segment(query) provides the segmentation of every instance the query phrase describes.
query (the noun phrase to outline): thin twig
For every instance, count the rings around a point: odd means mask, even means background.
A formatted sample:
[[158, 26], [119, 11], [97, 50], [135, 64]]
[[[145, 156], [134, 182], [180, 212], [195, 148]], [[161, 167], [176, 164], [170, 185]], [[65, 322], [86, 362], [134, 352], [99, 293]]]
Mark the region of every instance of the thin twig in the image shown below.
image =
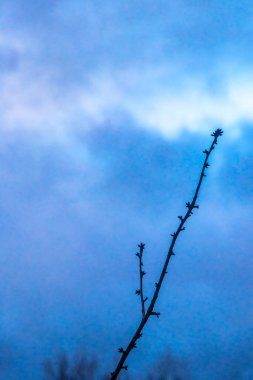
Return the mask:
[[[212, 135], [213, 139], [214, 138], [209, 150], [204, 150], [205, 158], [202, 168], [200, 176], [192, 201], [186, 203], [187, 211], [184, 216], [178, 216], [180, 222], [178, 227], [176, 231], [172, 235], [171, 233], [172, 239], [167, 255], [167, 256], [160, 275], [159, 280], [156, 284], [155, 290], [149, 306], [146, 312], [142, 313], [143, 317], [138, 327], [125, 350], [121, 347], [119, 351], [122, 355], [116, 367], [115, 371], [111, 373], [111, 380], [116, 380], [122, 369], [127, 370], [128, 366], [124, 364], [129, 354], [133, 348], [136, 348], [136, 341], [142, 337], [142, 331], [148, 320], [151, 316], [155, 316], [159, 319], [160, 313], [153, 310], [156, 303], [164, 278], [167, 273], [167, 268], [171, 258], [174, 254], [174, 247], [180, 233], [185, 230], [184, 226], [189, 217], [193, 214], [194, 209], [198, 209], [200, 207], [196, 203], [199, 193], [202, 182], [205, 175], [206, 169], [210, 166], [208, 162], [209, 157], [214, 148], [217, 143], [218, 138], [224, 133], [221, 129], [217, 129]], [[144, 245], [142, 251], [143, 253]]]
[[142, 262], [143, 253], [145, 246], [145, 244], [141, 243], [137, 246], [139, 247], [139, 252], [136, 253], [137, 258], [138, 256], [139, 262], [139, 270], [140, 284], [140, 288], [135, 292], [139, 297], [140, 295], [141, 306], [142, 316], [144, 319], [145, 315], [145, 302], [146, 302], [148, 298], [146, 296], [144, 299], [143, 288], [143, 278], [146, 273], [143, 269], [143, 260]]

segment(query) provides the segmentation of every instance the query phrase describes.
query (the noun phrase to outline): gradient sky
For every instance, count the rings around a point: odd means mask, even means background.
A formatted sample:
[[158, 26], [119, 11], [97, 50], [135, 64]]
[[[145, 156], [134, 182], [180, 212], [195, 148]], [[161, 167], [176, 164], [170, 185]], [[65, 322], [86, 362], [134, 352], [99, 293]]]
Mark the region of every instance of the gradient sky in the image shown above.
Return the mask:
[[155, 0], [122, 2], [114, 0], [102, 1], [2, 0], [0, 6], [0, 241], [1, 247], [0, 306], [0, 380], [40, 380], [42, 361], [61, 352], [74, 353], [82, 350], [98, 356], [102, 368], [111, 371], [118, 357], [117, 348], [126, 345], [140, 317], [140, 306], [134, 293], [138, 285], [138, 269], [135, 255], [137, 243], [145, 241], [146, 294], [151, 296], [170, 242], [170, 235], [177, 225], [177, 215], [183, 214], [185, 202], [192, 197], [203, 159], [202, 150], [208, 147], [211, 141], [210, 133], [218, 127], [224, 130], [200, 195], [200, 209], [189, 222], [186, 232], [180, 238], [157, 307], [161, 313], [161, 319], [149, 322], [140, 346], [128, 359], [130, 373], [140, 379], [166, 351], [187, 362], [194, 380], [251, 380], [253, 375], [253, 305], [252, 301], [253, 191], [252, 165], [253, 161], [253, 1], [187, 1]]

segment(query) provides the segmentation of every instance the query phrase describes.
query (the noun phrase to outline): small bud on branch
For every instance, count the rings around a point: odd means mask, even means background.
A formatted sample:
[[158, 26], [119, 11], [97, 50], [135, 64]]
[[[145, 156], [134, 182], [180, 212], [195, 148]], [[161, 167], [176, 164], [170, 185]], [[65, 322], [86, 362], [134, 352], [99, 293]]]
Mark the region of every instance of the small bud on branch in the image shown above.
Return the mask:
[[152, 316], [156, 316], [158, 319], [160, 316], [160, 312], [151, 312], [151, 313]]

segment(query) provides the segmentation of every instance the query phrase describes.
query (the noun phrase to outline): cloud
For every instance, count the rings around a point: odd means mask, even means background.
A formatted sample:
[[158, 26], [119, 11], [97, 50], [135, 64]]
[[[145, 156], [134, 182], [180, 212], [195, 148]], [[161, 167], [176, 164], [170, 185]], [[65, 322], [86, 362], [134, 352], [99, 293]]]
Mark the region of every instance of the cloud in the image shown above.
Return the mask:
[[[102, 124], [107, 117], [113, 113], [112, 108], [115, 108], [118, 89], [114, 88], [114, 84], [105, 78], [101, 81], [95, 80], [96, 74], [91, 75], [91, 79], [83, 82], [78, 85], [66, 85], [59, 80], [60, 71], [54, 67], [37, 64], [39, 56], [37, 48], [30, 43], [20, 41], [14, 36], [7, 35], [0, 35], [0, 53], [2, 57], [6, 57], [5, 62], [2, 62], [3, 69], [0, 75], [1, 85], [0, 94], [1, 108], [1, 131], [8, 132], [24, 131], [34, 133], [41, 133], [50, 137], [56, 136], [59, 138], [72, 131], [78, 126], [85, 130], [96, 125]], [[15, 57], [17, 64], [9, 68], [12, 57]], [[29, 57], [28, 50], [32, 51]]]
[[4, 37], [0, 35], [0, 52], [5, 51], [7, 43], [18, 63], [9, 72], [3, 71], [1, 78], [2, 85], [0, 90], [1, 110], [1, 128], [5, 131], [26, 131], [43, 133], [51, 137], [72, 133], [79, 129], [86, 131], [108, 123], [117, 124], [126, 117], [132, 119], [136, 125], [169, 138], [176, 137], [185, 131], [197, 133], [206, 133], [218, 125], [235, 135], [239, 132], [243, 123], [251, 123], [253, 119], [253, 72], [249, 69], [236, 71], [225, 65], [220, 69], [210, 86], [210, 74], [202, 75], [191, 75], [182, 70], [178, 70], [171, 66], [160, 65], [141, 69], [138, 65], [132, 67], [110, 71], [110, 70], [93, 69], [80, 79], [79, 83], [70, 84], [61, 80], [60, 69], [49, 65], [40, 65], [37, 60], [41, 59], [38, 46], [32, 45], [31, 41], [19, 41], [16, 36], [8, 34]]
[[[164, 93], [156, 96], [153, 99], [144, 97], [139, 105], [130, 101], [129, 108], [139, 124], [153, 130], [156, 130], [168, 137], [174, 136], [185, 130], [193, 132], [204, 132], [211, 129], [214, 125], [218, 124], [224, 128], [232, 129], [245, 118], [252, 118], [252, 111], [243, 112], [241, 98], [234, 99], [230, 90], [228, 89], [225, 94], [220, 94], [214, 95], [209, 92], [197, 78], [191, 85], [175, 92], [169, 89], [164, 91]], [[244, 99], [244, 90], [240, 89], [241, 94]]]

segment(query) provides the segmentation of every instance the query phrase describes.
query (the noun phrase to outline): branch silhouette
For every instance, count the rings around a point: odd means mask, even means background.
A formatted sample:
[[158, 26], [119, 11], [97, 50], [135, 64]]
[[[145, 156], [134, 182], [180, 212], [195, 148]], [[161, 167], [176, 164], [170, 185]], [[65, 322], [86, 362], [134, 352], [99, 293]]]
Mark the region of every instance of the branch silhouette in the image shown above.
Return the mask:
[[145, 300], [143, 294], [143, 275], [142, 265], [143, 267], [142, 257], [145, 245], [142, 242], [139, 246], [139, 252], [136, 254], [139, 258], [140, 282], [140, 289], [136, 290], [136, 294], [140, 296], [142, 309], [142, 318], [139, 325], [127, 346], [126, 349], [120, 348], [121, 357], [115, 369], [111, 374], [111, 380], [116, 380], [122, 370], [128, 370], [128, 366], [125, 362], [132, 349], [137, 348], [136, 343], [142, 336], [142, 331], [150, 317], [154, 316], [158, 318], [160, 317], [160, 312], [154, 311], [154, 309], [164, 278], [167, 273], [167, 268], [171, 258], [175, 254], [173, 250], [180, 233], [185, 230], [185, 224], [192, 214], [194, 210], [200, 207], [196, 204], [201, 186], [204, 178], [206, 175], [205, 173], [209, 166], [208, 160], [210, 155], [214, 149], [219, 137], [224, 133], [221, 129], [217, 129], [212, 134], [213, 140], [209, 149], [204, 150], [205, 158], [200, 175], [199, 179], [193, 198], [191, 202], [186, 202], [186, 206], [187, 210], [184, 216], [177, 216], [180, 222], [176, 231], [171, 234], [172, 239], [164, 264], [158, 281], [155, 285], [155, 290], [147, 311], [145, 311]]
[[147, 301], [148, 297], [145, 297], [144, 299], [143, 288], [143, 278], [146, 273], [143, 269], [143, 260], [142, 262], [143, 253], [145, 246], [145, 244], [141, 243], [137, 246], [139, 247], [139, 252], [136, 253], [136, 255], [139, 259], [139, 268], [140, 284], [140, 288], [136, 290], [135, 294], [136, 293], [139, 297], [140, 295], [141, 305], [142, 317], [144, 318], [146, 313], [145, 308], [145, 302]]

